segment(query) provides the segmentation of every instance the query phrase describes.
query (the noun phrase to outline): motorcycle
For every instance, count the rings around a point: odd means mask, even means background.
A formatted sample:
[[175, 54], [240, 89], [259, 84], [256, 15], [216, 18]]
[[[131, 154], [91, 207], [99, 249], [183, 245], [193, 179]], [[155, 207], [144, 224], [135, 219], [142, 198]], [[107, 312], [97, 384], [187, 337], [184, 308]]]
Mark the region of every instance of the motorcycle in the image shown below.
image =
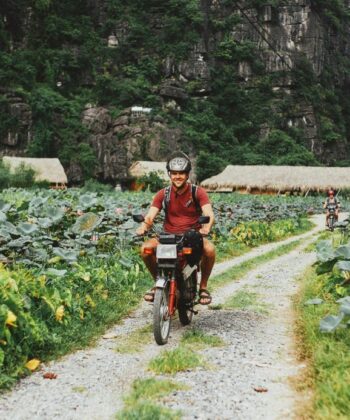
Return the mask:
[[327, 207], [329, 214], [328, 223], [328, 227], [330, 231], [334, 231], [335, 223], [336, 216], [335, 218], [336, 206], [331, 204]]
[[[196, 304], [197, 288], [197, 280], [202, 253], [203, 243], [202, 235], [193, 229], [190, 230], [181, 235], [177, 234], [163, 233], [157, 234], [159, 242], [155, 250], [152, 248], [145, 248], [144, 251], [147, 255], [156, 252], [157, 266], [157, 273], [155, 285], [155, 293], [153, 305], [153, 329], [155, 341], [160, 345], [167, 344], [172, 320], [177, 310], [181, 324], [185, 326], [191, 323], [194, 314], [198, 313], [193, 309]], [[208, 216], [200, 216], [197, 223], [201, 225], [208, 223], [210, 219]], [[144, 222], [144, 216], [140, 215], [134, 215], [133, 220], [139, 223]]]

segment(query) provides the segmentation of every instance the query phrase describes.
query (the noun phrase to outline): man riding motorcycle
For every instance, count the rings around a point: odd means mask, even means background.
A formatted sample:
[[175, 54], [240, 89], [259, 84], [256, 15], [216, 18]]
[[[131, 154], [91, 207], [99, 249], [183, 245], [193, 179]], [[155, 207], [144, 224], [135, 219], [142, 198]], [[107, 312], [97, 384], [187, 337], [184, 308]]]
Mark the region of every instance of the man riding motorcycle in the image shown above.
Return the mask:
[[326, 227], [329, 227], [329, 221], [330, 213], [329, 208], [335, 206], [335, 210], [334, 214], [335, 218], [335, 221], [338, 221], [338, 217], [339, 213], [340, 203], [335, 196], [335, 193], [333, 189], [329, 189], [327, 193], [328, 196], [326, 200], [323, 205], [323, 208], [327, 210], [326, 213]]
[[[190, 159], [185, 153], [179, 151], [172, 154], [167, 161], [166, 167], [170, 178], [170, 186], [161, 190], [154, 196], [153, 201], [143, 223], [135, 232], [139, 235], [143, 235], [151, 228], [156, 217], [162, 208], [165, 212], [164, 231], [170, 233], [182, 234], [192, 228], [194, 228], [204, 236], [208, 235], [214, 222], [214, 213], [207, 194], [203, 188], [192, 185], [188, 181], [190, 172], [192, 167]], [[207, 238], [203, 238], [203, 251], [201, 263], [201, 279], [199, 293], [199, 303], [205, 305], [210, 304], [212, 299], [207, 287], [207, 283], [215, 261], [215, 247]], [[144, 252], [145, 248], [156, 248], [158, 244], [157, 238], [151, 238], [143, 244], [141, 251], [141, 255], [144, 262], [155, 280], [157, 273], [157, 265], [155, 253], [149, 254]], [[208, 224], [201, 226], [196, 223], [200, 215], [209, 216], [210, 220]], [[154, 302], [154, 288], [153, 288], [145, 294], [144, 299], [149, 302]]]

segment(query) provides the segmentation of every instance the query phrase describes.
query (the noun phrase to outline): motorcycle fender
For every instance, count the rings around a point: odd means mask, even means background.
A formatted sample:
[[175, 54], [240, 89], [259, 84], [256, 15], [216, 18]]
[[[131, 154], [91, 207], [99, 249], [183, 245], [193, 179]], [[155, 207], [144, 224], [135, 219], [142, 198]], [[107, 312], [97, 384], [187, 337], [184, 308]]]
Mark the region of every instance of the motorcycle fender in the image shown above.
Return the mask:
[[156, 281], [156, 285], [154, 285], [158, 288], [165, 288], [166, 283], [166, 279], [162, 278], [160, 278]]

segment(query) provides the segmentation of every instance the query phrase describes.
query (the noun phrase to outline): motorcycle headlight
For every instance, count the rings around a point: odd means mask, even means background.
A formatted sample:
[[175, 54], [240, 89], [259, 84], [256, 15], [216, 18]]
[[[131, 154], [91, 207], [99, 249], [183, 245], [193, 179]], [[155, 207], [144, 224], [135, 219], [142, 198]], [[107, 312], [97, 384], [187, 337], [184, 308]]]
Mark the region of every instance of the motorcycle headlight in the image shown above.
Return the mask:
[[166, 259], [176, 259], [177, 257], [177, 249], [176, 245], [166, 245], [162, 244], [157, 246], [156, 255], [157, 258]]

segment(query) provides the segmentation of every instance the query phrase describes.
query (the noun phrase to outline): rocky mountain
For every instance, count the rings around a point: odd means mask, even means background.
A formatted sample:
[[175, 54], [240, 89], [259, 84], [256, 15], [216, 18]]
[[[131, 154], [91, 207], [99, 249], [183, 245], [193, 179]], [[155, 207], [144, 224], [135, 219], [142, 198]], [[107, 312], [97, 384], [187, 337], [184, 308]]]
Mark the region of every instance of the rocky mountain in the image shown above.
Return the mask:
[[350, 1], [340, 0], [244, 0], [239, 1], [223, 0], [90, 0], [86, 1], [50, 0], [3, 0], [0, 6], [0, 155], [59, 156], [66, 167], [70, 181], [75, 184], [90, 176], [112, 182], [127, 180], [127, 169], [134, 159], [163, 160], [173, 149], [182, 148], [197, 160], [197, 174], [200, 179], [215, 173], [229, 163], [256, 164], [349, 165], [350, 103], [349, 97], [350, 75]]

